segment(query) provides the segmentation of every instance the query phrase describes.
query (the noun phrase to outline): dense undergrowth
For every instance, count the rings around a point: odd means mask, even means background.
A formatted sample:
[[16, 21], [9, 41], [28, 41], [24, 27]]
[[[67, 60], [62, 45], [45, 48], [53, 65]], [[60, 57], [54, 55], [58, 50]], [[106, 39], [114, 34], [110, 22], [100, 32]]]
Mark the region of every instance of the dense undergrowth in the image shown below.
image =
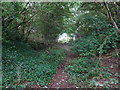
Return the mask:
[[[84, 58], [79, 57], [75, 59], [72, 59], [74, 60], [70, 63], [72, 64], [67, 67], [66, 68], [66, 69], [69, 73], [71, 77], [71, 80], [68, 81], [71, 82], [75, 84], [79, 87], [84, 88], [88, 88], [97, 87], [101, 84], [98, 83], [99, 80], [108, 79], [107, 84], [105, 81], [102, 85], [102, 87], [107, 88], [109, 87], [109, 83], [110, 85], [112, 81], [112, 84], [117, 85], [119, 84], [119, 81], [117, 79], [113, 78], [112, 79], [112, 74], [110, 73], [110, 69], [106, 67], [101, 66], [100, 61], [98, 58], [94, 58], [82, 57]], [[118, 77], [120, 77], [120, 76], [117, 72]], [[118, 85], [117, 87], [119, 87]]]
[[117, 48], [119, 48], [119, 46], [120, 40], [119, 42], [120, 38], [120, 35], [116, 35], [110, 36], [107, 37], [107, 36], [103, 38], [101, 36], [101, 39], [98, 39], [100, 38], [94, 35], [91, 36], [82, 38], [82, 40], [75, 42], [74, 43], [73, 45], [72, 43], [73, 49], [73, 50], [77, 55], [78, 53], [81, 57], [85, 56], [89, 56], [90, 57], [103, 55], [109, 53]]
[[84, 81], [96, 76], [99, 76], [100, 68], [100, 64], [99, 66], [98, 60], [93, 60], [95, 59], [91, 60], [89, 59], [91, 58], [87, 58], [83, 57], [85, 58], [78, 58], [74, 59], [71, 63], [73, 65], [69, 65], [66, 69], [68, 69], [70, 74], [72, 78], [74, 83], [76, 84], [82, 81]]
[[[2, 59], [3, 67], [3, 82], [2, 80], [3, 87], [14, 87], [12, 88], [19, 87], [25, 87], [29, 84], [33, 83], [37, 85], [43, 86], [47, 85], [50, 81], [53, 75], [54, 74], [55, 74], [59, 65], [64, 59], [66, 55], [65, 52], [65, 50], [55, 47], [51, 49], [48, 49], [44, 51], [41, 51], [39, 52], [32, 49], [29, 44], [27, 44], [20, 42], [5, 42], [7, 43], [3, 43], [3, 61]], [[26, 84], [24, 84], [24, 82], [29, 82]]]
[[[70, 44], [73, 46], [72, 50], [76, 55], [77, 53], [79, 57], [72, 60], [71, 64], [65, 69], [68, 70], [68, 71], [71, 77], [72, 82], [74, 83], [80, 87], [93, 87], [93, 86], [97, 87], [98, 85], [96, 81], [94, 79], [95, 77], [104, 78], [110, 78], [112, 74], [108, 72], [109, 70], [108, 68], [101, 66], [101, 63], [100, 63], [102, 59], [101, 56], [112, 52], [112, 56], [116, 58], [120, 58], [120, 52], [119, 47], [120, 41], [120, 35], [114, 33], [113, 28], [106, 33], [101, 33], [98, 34], [94, 32], [90, 33], [91, 35], [92, 36], [88, 35], [84, 36], [84, 37], [77, 41]], [[118, 85], [118, 80], [115, 79], [115, 83], [116, 81]], [[84, 82], [84, 84], [81, 84], [79, 85], [80, 81], [82, 83]], [[113, 52], [116, 50], [117, 48], [117, 52]], [[105, 83], [104, 87], [106, 85]]]

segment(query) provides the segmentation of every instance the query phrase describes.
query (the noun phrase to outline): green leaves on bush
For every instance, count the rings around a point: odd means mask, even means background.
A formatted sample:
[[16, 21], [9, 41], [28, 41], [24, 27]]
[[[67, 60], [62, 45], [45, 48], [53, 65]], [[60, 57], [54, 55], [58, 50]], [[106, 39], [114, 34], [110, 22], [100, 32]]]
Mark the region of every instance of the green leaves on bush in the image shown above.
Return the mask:
[[106, 53], [108, 53], [112, 50], [119, 47], [118, 44], [118, 40], [119, 42], [118, 38], [119, 40], [120, 35], [115, 35], [111, 36], [106, 36], [105, 38], [101, 39], [100, 40], [98, 36], [91, 36], [83, 38], [82, 39], [81, 41], [78, 41], [73, 44], [73, 50], [75, 53], [80, 55], [81, 57], [84, 56], [90, 57], [98, 55], [96, 56], [101, 55], [102, 55]]

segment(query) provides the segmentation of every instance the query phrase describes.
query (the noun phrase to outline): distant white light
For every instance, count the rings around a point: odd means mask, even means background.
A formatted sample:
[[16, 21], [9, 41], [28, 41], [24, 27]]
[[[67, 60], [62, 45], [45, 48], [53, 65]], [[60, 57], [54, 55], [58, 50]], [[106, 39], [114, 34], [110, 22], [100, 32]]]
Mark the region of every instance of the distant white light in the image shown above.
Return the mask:
[[67, 33], [63, 33], [62, 35], [59, 35], [58, 42], [59, 42], [66, 43], [64, 42], [68, 43], [69, 42], [71, 38], [70, 37]]
[[29, 0], [25, 0], [25, 2], [29, 2]]

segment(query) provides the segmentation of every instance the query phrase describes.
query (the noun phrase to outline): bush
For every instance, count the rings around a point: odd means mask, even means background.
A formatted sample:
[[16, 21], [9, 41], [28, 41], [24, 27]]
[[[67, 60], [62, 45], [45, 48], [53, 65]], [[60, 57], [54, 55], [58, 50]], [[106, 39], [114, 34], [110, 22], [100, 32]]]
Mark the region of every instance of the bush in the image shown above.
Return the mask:
[[80, 55], [81, 57], [84, 56], [92, 57], [98, 55], [102, 55], [110, 52], [115, 49], [119, 47], [119, 41], [120, 35], [112, 34], [114, 35], [105, 36], [107, 37], [102, 37], [101, 35], [99, 36], [95, 36], [95, 35], [87, 37], [82, 38], [82, 40], [80, 41], [75, 42], [72, 46], [74, 47], [72, 48], [75, 53]]
[[97, 49], [99, 45], [98, 39], [96, 39], [92, 37], [91, 38], [87, 39], [89, 38], [82, 39], [81, 43], [80, 41], [76, 42], [73, 46], [73, 51], [77, 54], [79, 54], [81, 56], [95, 56], [96, 52], [97, 54]]

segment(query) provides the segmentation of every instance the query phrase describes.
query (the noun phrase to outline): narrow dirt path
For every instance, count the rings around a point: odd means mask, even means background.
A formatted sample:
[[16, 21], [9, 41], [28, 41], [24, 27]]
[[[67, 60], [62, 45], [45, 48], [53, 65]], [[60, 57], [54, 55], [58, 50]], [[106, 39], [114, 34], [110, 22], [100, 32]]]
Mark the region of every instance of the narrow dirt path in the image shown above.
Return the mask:
[[69, 65], [70, 61], [74, 58], [74, 54], [72, 52], [71, 54], [70, 46], [66, 45], [62, 45], [61, 48], [63, 48], [67, 50], [67, 56], [63, 63], [59, 65], [58, 72], [53, 76], [53, 80], [49, 83], [48, 88], [75, 88], [76, 86], [68, 82], [69, 78], [70, 79], [69, 75], [67, 71], [65, 71], [65, 67]]

